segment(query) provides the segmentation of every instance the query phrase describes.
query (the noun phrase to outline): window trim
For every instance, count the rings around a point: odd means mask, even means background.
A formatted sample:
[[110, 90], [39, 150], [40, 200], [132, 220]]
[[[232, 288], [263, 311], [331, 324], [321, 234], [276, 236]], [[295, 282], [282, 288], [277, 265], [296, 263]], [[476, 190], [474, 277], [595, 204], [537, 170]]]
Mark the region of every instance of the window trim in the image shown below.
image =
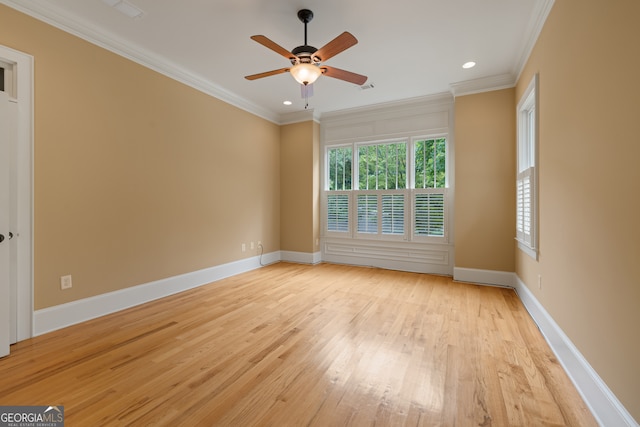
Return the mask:
[[[538, 157], [539, 135], [539, 105], [538, 74], [535, 74], [521, 98], [517, 107], [517, 133], [516, 184], [516, 239], [519, 249], [534, 259], [538, 260]], [[520, 216], [520, 188], [525, 188], [519, 184], [527, 178], [529, 179], [530, 190], [529, 205], [529, 215], [530, 229], [529, 233], [523, 235], [524, 223], [526, 215], [524, 210]], [[522, 215], [523, 225], [519, 220]], [[534, 122], [532, 126], [531, 119]]]

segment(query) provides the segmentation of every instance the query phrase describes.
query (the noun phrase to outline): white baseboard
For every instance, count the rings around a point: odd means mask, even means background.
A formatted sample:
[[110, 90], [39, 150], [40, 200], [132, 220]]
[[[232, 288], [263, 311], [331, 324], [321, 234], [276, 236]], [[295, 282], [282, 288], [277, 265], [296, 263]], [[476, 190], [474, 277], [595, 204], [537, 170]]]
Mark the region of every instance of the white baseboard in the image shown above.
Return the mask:
[[[33, 332], [36, 336], [135, 306], [141, 304], [213, 282], [261, 267], [260, 256], [242, 260], [180, 275], [80, 300], [35, 311], [33, 318]], [[280, 260], [280, 251], [263, 255], [262, 260], [262, 265], [269, 264]]]
[[308, 264], [316, 264], [322, 261], [320, 252], [311, 253], [290, 251], [280, 251], [280, 260], [290, 262]]
[[454, 267], [454, 280], [463, 282], [467, 282], [479, 284], [486, 284], [496, 286], [509, 287], [513, 288], [517, 277], [515, 273], [511, 272], [496, 271]]
[[516, 275], [515, 289], [519, 297], [546, 339], [558, 359], [595, 417], [601, 426], [640, 427], [637, 423], [611, 391], [566, 335], [522, 281]]

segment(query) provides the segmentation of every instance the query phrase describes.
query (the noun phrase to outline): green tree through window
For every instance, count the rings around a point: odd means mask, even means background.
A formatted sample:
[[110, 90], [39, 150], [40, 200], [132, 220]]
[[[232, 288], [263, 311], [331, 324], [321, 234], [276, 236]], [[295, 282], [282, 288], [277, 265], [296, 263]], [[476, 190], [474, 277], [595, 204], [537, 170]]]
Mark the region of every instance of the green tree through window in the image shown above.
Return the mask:
[[359, 190], [379, 190], [402, 189], [406, 188], [406, 160], [407, 146], [406, 142], [397, 142], [372, 145], [366, 145], [358, 147], [358, 166]]
[[328, 166], [329, 190], [351, 190], [352, 186], [352, 147], [339, 147], [337, 148], [328, 149]]
[[415, 188], [444, 188], [446, 173], [445, 169], [446, 157], [446, 138], [438, 138], [436, 139], [429, 139], [416, 141], [415, 146]]

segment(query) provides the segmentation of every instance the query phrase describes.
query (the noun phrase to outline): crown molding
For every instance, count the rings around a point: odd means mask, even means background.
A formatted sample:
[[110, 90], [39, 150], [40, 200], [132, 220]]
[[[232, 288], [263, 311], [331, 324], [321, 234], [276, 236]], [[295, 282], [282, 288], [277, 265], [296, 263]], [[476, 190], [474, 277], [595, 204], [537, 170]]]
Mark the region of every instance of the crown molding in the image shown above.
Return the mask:
[[513, 70], [513, 75], [516, 76], [516, 82], [518, 81], [541, 32], [543, 27], [554, 4], [555, 0], [545, 0], [535, 3], [535, 9], [531, 16], [526, 33], [529, 37], [524, 40], [520, 50], [521, 54], [514, 65]]
[[0, 3], [80, 38], [166, 76], [195, 89], [269, 121], [280, 124], [281, 119], [280, 115], [257, 105], [231, 92], [196, 74], [190, 72], [177, 64], [119, 38], [112, 34], [99, 33], [86, 23], [76, 17], [72, 17], [58, 9], [38, 3], [13, 0], [0, 0]]
[[523, 42], [519, 50], [520, 54], [513, 66], [512, 73], [487, 77], [473, 80], [451, 83], [450, 88], [454, 97], [514, 87], [520, 77], [520, 75], [525, 66], [541, 32], [545, 22], [554, 4], [554, 0], [545, 0], [536, 2], [526, 32], [527, 36]]
[[306, 109], [308, 110], [297, 111], [280, 115], [279, 125], [285, 125], [308, 121], [312, 120], [319, 123], [320, 119], [319, 113], [313, 109]]
[[450, 84], [451, 93], [455, 97], [490, 91], [510, 88], [515, 86], [516, 80], [512, 74], [503, 74], [501, 75], [491, 76], [477, 79], [453, 83]]

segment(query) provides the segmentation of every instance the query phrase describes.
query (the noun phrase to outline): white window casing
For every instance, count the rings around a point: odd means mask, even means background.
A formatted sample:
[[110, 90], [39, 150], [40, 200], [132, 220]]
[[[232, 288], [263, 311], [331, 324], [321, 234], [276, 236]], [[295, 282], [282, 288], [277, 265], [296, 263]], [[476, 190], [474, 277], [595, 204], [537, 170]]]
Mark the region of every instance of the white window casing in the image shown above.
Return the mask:
[[536, 73], [517, 106], [517, 164], [516, 187], [516, 238], [519, 248], [536, 260], [538, 255], [537, 238], [538, 227], [537, 202], [538, 124], [539, 120], [538, 97], [538, 76]]

